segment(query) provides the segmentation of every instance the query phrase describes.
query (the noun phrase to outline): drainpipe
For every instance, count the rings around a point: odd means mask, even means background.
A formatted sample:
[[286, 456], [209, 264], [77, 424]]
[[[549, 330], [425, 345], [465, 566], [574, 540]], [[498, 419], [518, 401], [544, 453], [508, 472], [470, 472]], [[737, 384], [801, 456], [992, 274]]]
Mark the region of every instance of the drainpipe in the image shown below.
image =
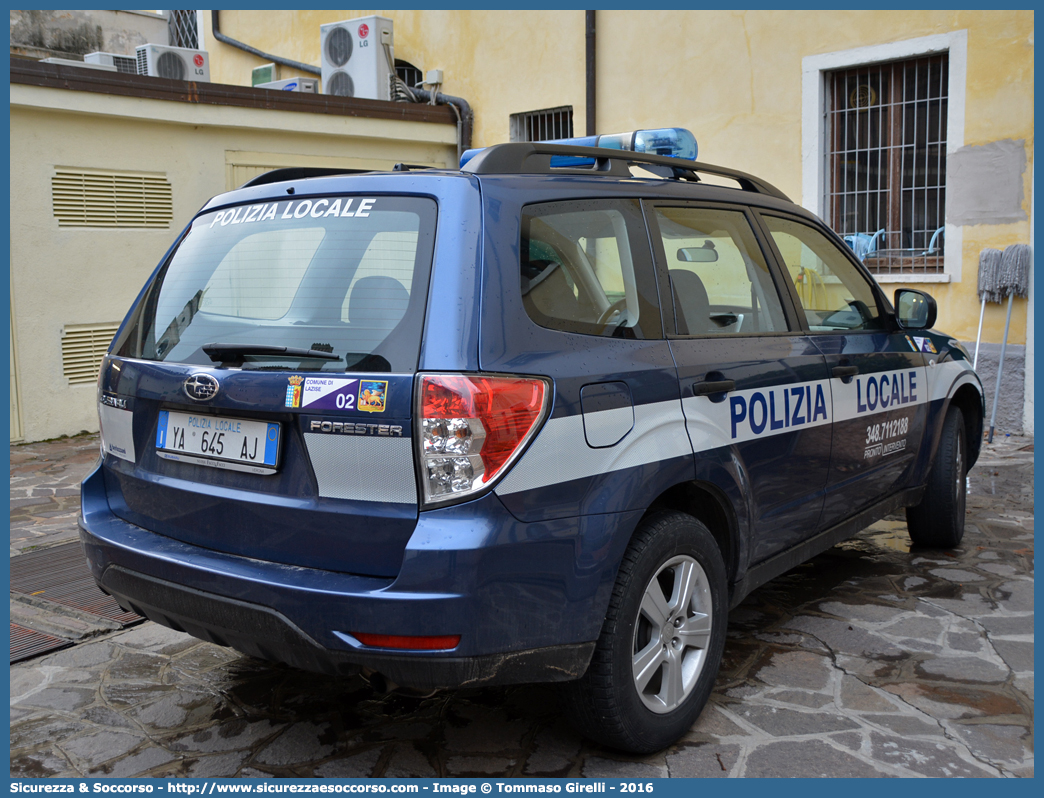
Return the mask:
[[219, 41], [269, 61], [296, 69], [310, 74], [321, 75], [321, 69], [311, 65], [285, 58], [269, 54], [231, 38], [222, 33], [219, 28], [219, 11], [212, 10], [212, 31], [215, 38]]
[[[458, 137], [458, 164], [463, 151], [470, 148], [472, 143], [473, 117], [473, 112], [468, 102], [462, 98], [444, 94], [436, 90], [435, 95], [435, 102], [449, 105], [454, 111], [457, 117]], [[432, 98], [431, 91], [417, 87], [411, 87], [410, 91], [419, 101], [430, 102]]]
[[591, 136], [597, 134], [596, 121], [596, 101], [595, 88], [596, 84], [595, 61], [595, 10], [585, 10], [586, 27], [586, 135]]

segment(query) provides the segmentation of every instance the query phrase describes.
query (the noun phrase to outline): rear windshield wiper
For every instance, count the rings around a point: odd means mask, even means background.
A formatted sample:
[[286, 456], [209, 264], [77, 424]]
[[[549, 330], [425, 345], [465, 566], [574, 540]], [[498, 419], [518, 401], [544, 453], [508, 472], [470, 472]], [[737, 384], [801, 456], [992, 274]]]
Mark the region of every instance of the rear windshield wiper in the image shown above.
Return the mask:
[[336, 361], [342, 361], [341, 357], [330, 352], [313, 349], [242, 343], [207, 343], [200, 348], [215, 362], [225, 362], [242, 359], [249, 356], [300, 357]]

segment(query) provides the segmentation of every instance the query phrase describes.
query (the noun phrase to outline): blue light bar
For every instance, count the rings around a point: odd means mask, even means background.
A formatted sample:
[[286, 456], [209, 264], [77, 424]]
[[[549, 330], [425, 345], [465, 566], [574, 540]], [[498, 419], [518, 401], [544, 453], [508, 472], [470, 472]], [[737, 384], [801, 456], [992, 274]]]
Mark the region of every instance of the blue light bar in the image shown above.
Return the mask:
[[[639, 130], [623, 133], [598, 135], [547, 141], [542, 143], [612, 149], [696, 160], [698, 149], [694, 135], [685, 128], [664, 128], [662, 129]], [[551, 156], [551, 166], [556, 168], [585, 167], [593, 166], [594, 161], [590, 158], [567, 156]], [[461, 157], [460, 166], [462, 167], [484, 148], [466, 150]]]

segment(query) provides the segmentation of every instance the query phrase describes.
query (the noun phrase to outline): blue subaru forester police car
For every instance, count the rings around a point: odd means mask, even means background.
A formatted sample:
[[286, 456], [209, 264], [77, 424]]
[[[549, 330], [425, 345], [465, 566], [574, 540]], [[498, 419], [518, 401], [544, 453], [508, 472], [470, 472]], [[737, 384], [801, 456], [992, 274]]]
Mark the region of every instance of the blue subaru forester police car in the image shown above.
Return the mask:
[[963, 533], [966, 473], [979, 454], [983, 412], [982, 387], [959, 343], [933, 330], [936, 303], [921, 291], [898, 289], [892, 304], [842, 240], [772, 186], [750, 175], [697, 162], [691, 133], [672, 128], [563, 143], [508, 143], [470, 154], [460, 170], [400, 168], [386, 174], [282, 169], [210, 200], [178, 238], [136, 300], [102, 365], [98, 393], [103, 458], [82, 486], [81, 536], [93, 576], [121, 605], [159, 623], [247, 654], [329, 674], [363, 674], [378, 690], [561, 681], [578, 728], [601, 743], [637, 753], [661, 749], [688, 730], [709, 696], [722, 654], [728, 610], [756, 587], [902, 507], [915, 545], [956, 547]]

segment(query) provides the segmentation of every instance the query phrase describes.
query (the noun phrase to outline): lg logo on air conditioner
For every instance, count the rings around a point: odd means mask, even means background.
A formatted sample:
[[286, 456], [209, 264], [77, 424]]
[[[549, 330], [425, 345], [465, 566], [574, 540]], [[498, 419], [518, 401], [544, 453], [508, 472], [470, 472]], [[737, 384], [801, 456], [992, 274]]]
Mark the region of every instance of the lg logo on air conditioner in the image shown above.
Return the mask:
[[193, 71], [195, 75], [202, 76], [204, 75], [204, 71], [202, 68], [204, 64], [204, 56], [198, 53], [194, 55], [193, 60], [194, 67]]

